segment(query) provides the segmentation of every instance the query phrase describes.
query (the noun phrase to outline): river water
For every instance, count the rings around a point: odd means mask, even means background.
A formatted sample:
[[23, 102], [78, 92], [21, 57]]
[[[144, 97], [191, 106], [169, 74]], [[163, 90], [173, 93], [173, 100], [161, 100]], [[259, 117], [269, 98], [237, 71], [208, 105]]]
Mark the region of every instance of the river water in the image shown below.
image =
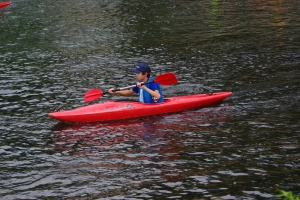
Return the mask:
[[[300, 150], [299, 145], [300, 89], [300, 36], [300, 2], [296, 0], [255, 0], [218, 0], [190, 1], [168, 0], [158, 1], [84, 0], [36, 1], [13, 0], [12, 5], [0, 9], [0, 114], [0, 193], [1, 199], [273, 199], [280, 189], [300, 194]], [[163, 87], [165, 96], [173, 96], [221, 91], [232, 91], [233, 95], [220, 103], [210, 107], [160, 116], [106, 123], [76, 124], [63, 124], [49, 118], [47, 114], [59, 106], [69, 109], [85, 105], [83, 99], [85, 92], [96, 87], [103, 90], [130, 85], [135, 81], [131, 69], [139, 60], [151, 64], [154, 76], [167, 72], [174, 72], [179, 80], [177, 84]], [[97, 101], [102, 102], [111, 99], [118, 100], [126, 97], [106, 95]], [[128, 99], [138, 99], [134, 96]]]

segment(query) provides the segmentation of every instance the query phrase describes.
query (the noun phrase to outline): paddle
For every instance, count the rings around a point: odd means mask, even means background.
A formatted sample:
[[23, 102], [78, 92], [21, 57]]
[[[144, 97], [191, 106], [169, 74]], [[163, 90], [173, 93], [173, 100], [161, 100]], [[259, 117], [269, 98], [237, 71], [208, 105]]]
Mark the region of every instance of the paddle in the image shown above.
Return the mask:
[[[174, 84], [178, 81], [176, 76], [172, 73], [171, 72], [169, 73], [162, 74], [157, 76], [154, 81], [145, 83], [143, 84], [153, 83], [155, 82], [160, 84], [163, 85], [169, 85]], [[84, 102], [88, 102], [93, 101], [108, 93], [109, 92], [103, 92], [99, 89], [91, 89], [85, 93], [84, 100]], [[132, 86], [122, 87], [124, 88], [115, 89], [114, 92], [116, 91], [120, 91], [129, 89], [134, 87], [137, 85], [130, 85]]]

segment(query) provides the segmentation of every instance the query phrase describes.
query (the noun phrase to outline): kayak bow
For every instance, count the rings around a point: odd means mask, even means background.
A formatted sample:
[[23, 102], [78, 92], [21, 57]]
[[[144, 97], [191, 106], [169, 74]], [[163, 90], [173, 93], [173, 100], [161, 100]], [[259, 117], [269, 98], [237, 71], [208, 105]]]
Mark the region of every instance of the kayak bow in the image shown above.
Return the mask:
[[11, 2], [0, 2], [0, 8], [7, 6], [11, 4]]
[[200, 94], [165, 98], [163, 103], [147, 104], [138, 102], [126, 101], [119, 102], [113, 101], [107, 101], [103, 103], [99, 103], [91, 105], [81, 107], [71, 110], [61, 111], [49, 113], [49, 117], [60, 121], [67, 122], [83, 123], [87, 122], [106, 121], [120, 120], [124, 119], [141, 117], [157, 115], [166, 113], [177, 112], [194, 108], [208, 106], [212, 104], [216, 103], [232, 95], [232, 92], [217, 92], [219, 93], [205, 94]]

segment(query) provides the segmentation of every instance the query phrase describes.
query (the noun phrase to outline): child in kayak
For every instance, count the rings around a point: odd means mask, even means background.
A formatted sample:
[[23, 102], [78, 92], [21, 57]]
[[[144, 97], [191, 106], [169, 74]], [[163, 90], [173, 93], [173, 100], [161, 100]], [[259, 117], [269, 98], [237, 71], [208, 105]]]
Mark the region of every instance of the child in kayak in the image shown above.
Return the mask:
[[163, 102], [163, 96], [161, 88], [159, 84], [154, 82], [155, 83], [149, 83], [148, 85], [147, 82], [151, 82], [155, 79], [150, 77], [151, 69], [149, 65], [145, 63], [139, 63], [136, 68], [133, 68], [132, 71], [136, 73], [136, 78], [138, 82], [137, 82], [136, 86], [128, 90], [117, 91], [113, 92], [114, 88], [109, 89], [108, 92], [111, 94], [118, 94], [124, 96], [129, 96], [135, 93], [139, 93], [139, 101], [145, 103], [156, 103]]

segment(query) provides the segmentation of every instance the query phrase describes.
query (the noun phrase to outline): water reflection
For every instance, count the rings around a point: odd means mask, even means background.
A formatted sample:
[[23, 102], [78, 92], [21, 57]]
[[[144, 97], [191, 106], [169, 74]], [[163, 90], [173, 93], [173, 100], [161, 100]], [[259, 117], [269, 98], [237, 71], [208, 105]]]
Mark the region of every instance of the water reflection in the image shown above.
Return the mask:
[[178, 114], [164, 115], [140, 119], [130, 120], [124, 120], [117, 122], [99, 123], [77, 124], [71, 124], [59, 123], [53, 127], [54, 141], [54, 149], [58, 151], [63, 150], [70, 150], [75, 147], [74, 151], [79, 144], [83, 147], [91, 145], [93, 143], [97, 143], [97, 147], [107, 149], [109, 146], [112, 150], [114, 145], [120, 145], [120, 143], [134, 142], [160, 145], [159, 141], [162, 138], [172, 137], [175, 133], [178, 137], [181, 133], [190, 134], [194, 134], [205, 131], [211, 123], [217, 123], [226, 120], [229, 114], [225, 108], [220, 107], [213, 110], [205, 109], [183, 112]]
[[[226, 122], [231, 115], [231, 111], [226, 106], [209, 108], [184, 112], [180, 113], [147, 118], [139, 120], [130, 120], [106, 123], [76, 124], [65, 124], [59, 123], [53, 127], [53, 143], [51, 146], [56, 155], [62, 155], [59, 167], [66, 174], [70, 174], [65, 169], [71, 169], [72, 173], [84, 180], [91, 190], [93, 191], [95, 187], [89, 179], [101, 178], [102, 182], [98, 197], [121, 195], [129, 189], [132, 192], [137, 192], [136, 198], [143, 196], [152, 196], [170, 194], [170, 189], [179, 191], [177, 192], [172, 191], [173, 195], [185, 196], [179, 193], [189, 188], [183, 183], [191, 175], [191, 182], [199, 181], [212, 183], [210, 175], [206, 176], [202, 174], [211, 174], [210, 170], [204, 168], [199, 171], [196, 166], [200, 163], [194, 159], [200, 155], [208, 156], [212, 154], [217, 153], [218, 149], [207, 151], [209, 141], [208, 138], [213, 137], [212, 128], [217, 125]], [[76, 191], [81, 193], [86, 190], [82, 188]], [[117, 190], [108, 189], [111, 187], [117, 188]], [[189, 155], [187, 152], [196, 152]], [[189, 170], [184, 170], [187, 165]], [[104, 192], [105, 190], [107, 194], [99, 194]], [[199, 191], [196, 188], [194, 192]], [[77, 178], [74, 183], [78, 182]]]

